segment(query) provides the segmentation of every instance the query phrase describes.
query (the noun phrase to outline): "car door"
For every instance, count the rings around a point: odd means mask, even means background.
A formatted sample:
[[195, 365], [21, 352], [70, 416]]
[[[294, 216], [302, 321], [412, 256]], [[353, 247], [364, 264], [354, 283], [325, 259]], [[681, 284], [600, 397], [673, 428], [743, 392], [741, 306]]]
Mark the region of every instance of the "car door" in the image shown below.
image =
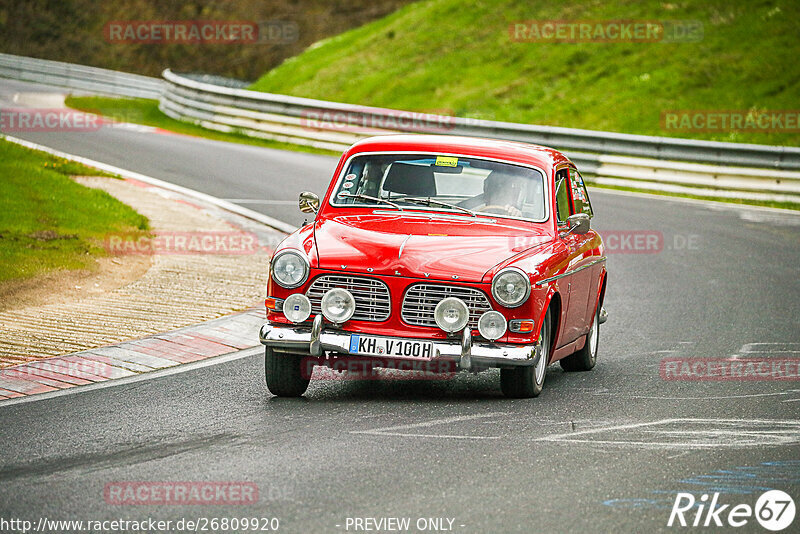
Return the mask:
[[587, 332], [590, 325], [587, 321], [587, 310], [592, 283], [591, 270], [586, 268], [592, 261], [591, 243], [595, 234], [591, 229], [585, 236], [567, 232], [568, 228], [567, 217], [575, 213], [583, 213], [588, 201], [584, 203], [582, 193], [574, 192], [572, 182], [573, 172], [578, 184], [579, 176], [574, 168], [565, 168], [557, 171], [555, 180], [557, 217], [559, 228], [559, 237], [568, 248], [568, 264], [560, 285], [563, 306], [565, 310], [561, 332], [559, 346], [572, 342]]
[[[574, 255], [573, 265], [574, 273], [571, 278], [570, 305], [574, 314], [573, 330], [568, 337], [575, 339], [585, 334], [590, 328], [593, 317], [595, 298], [598, 291], [599, 277], [595, 275], [601, 267], [597, 263], [594, 253], [599, 241], [599, 236], [595, 230], [591, 229], [584, 235], [573, 234], [569, 236], [569, 245]], [[583, 179], [576, 167], [569, 167], [569, 176], [571, 208], [572, 213], [583, 213], [593, 217], [593, 212]]]
[[[599, 293], [601, 278], [604, 267], [600, 260], [601, 250], [601, 239], [599, 235], [593, 228], [583, 236], [583, 241], [580, 248], [582, 254], [586, 255], [582, 263], [588, 267], [585, 271], [588, 280], [588, 285], [586, 315], [585, 314], [587, 332], [592, 323]], [[587, 213], [591, 219], [594, 215], [586, 185], [579, 171], [574, 168], [570, 168], [570, 180], [573, 202], [576, 213]]]
[[555, 180], [556, 214], [559, 233], [559, 237], [564, 243], [568, 250], [567, 263], [564, 267], [563, 277], [559, 283], [562, 303], [562, 315], [560, 333], [556, 342], [558, 346], [563, 346], [575, 339], [578, 326], [577, 310], [580, 308], [580, 304], [573, 306], [572, 299], [572, 290], [574, 274], [572, 272], [573, 266], [578, 259], [578, 254], [574, 236], [566, 235], [568, 228], [567, 218], [573, 213], [569, 183], [569, 169], [565, 167], [556, 171]]

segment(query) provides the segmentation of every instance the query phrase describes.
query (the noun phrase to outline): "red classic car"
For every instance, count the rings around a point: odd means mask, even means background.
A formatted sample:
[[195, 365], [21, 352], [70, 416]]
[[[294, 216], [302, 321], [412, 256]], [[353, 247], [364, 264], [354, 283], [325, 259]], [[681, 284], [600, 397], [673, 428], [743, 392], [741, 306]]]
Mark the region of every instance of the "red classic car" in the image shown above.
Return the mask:
[[277, 396], [300, 396], [306, 391], [315, 364], [353, 370], [336, 364], [358, 361], [368, 366], [439, 371], [500, 369], [501, 389], [509, 397], [535, 397], [541, 392], [547, 366], [557, 361], [567, 371], [585, 371], [595, 367], [600, 324], [607, 318], [602, 306], [606, 285], [606, 266], [602, 238], [589, 227], [593, 211], [582, 177], [570, 160], [555, 149], [507, 141], [432, 135], [377, 136], [356, 143], [343, 154], [322, 203], [314, 193], [300, 194], [300, 210], [317, 216], [281, 242], [272, 259], [266, 300], [267, 320], [259, 332], [264, 349], [267, 388]]

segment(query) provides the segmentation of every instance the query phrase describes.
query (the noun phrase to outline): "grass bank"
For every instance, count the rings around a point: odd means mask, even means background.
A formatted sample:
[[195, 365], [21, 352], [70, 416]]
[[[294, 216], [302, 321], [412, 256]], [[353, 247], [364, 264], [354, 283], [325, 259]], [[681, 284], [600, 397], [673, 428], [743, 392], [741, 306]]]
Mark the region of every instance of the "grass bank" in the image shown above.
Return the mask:
[[[793, 110], [797, 115], [800, 90], [800, 40], [796, 37], [800, 19], [800, 3], [793, 0], [688, 0], [680, 2], [625, 0], [619, 2], [483, 0], [466, 4], [460, 0], [421, 0], [379, 20], [320, 42], [263, 75], [251, 88], [255, 90], [357, 104], [418, 111], [439, 110], [459, 116], [606, 131], [776, 145], [800, 145], [799, 130], [779, 132], [747, 131], [702, 132], [667, 129], [667, 112], [676, 110], [733, 111]], [[544, 39], [519, 43], [515, 35], [531, 39], [535, 21], [543, 34], [545, 21], [587, 21], [594, 25], [617, 21], [676, 21], [685, 27], [698, 22], [702, 30], [681, 42], [626, 42], [618, 41], [560, 42]], [[517, 35], [514, 24], [523, 23], [525, 30]]]
[[45, 272], [61, 269], [84, 269], [93, 267], [95, 257], [107, 255], [102, 243], [107, 233], [145, 231], [149, 228], [147, 219], [105, 192], [85, 187], [72, 180], [70, 176], [107, 175], [94, 169], [40, 152], [28, 149], [0, 139], [0, 247], [0, 283], [15, 280], [29, 279]]

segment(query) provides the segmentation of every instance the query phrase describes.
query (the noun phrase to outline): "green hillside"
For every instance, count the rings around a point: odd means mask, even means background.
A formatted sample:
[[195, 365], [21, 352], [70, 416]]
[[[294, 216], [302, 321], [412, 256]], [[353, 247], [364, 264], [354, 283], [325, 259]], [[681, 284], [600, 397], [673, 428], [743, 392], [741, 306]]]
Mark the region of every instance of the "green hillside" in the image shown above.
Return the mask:
[[[796, 110], [800, 108], [800, 3], [795, 0], [754, 1], [750, 0], [605, 1], [479, 0], [468, 3], [458, 0], [424, 0], [405, 7], [383, 19], [316, 44], [267, 73], [252, 86], [257, 90], [359, 104], [420, 111], [435, 110], [466, 117], [621, 132], [772, 144], [799, 145], [800, 137], [795, 118], [795, 132], [733, 131], [707, 133], [667, 130], [662, 125], [662, 112], [674, 110]], [[517, 21], [603, 21], [616, 20], [701, 21], [703, 37], [693, 42], [518, 42], [511, 39], [509, 26]]]

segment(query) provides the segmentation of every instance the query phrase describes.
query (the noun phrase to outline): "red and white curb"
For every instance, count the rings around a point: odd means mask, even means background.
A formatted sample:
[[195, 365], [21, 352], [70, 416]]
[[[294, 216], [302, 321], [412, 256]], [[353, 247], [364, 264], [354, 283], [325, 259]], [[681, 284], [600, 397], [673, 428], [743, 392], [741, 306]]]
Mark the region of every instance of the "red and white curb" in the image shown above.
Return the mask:
[[[84, 351], [21, 364], [0, 370], [0, 407], [158, 378], [251, 356], [262, 351], [258, 339], [258, 332], [265, 319], [263, 309], [252, 309], [247, 311], [165, 333]], [[294, 231], [295, 227], [259, 213], [218, 198], [144, 175], [12, 137], [3, 135], [5, 140], [119, 175], [127, 180], [159, 187], [207, 203], [286, 233]]]
[[179, 329], [171, 332], [93, 349], [67, 355], [54, 357], [0, 369], [0, 406], [13, 399], [95, 384], [116, 379], [122, 379], [233, 353], [258, 346], [258, 331], [264, 320], [263, 311], [253, 309], [248, 311]]

